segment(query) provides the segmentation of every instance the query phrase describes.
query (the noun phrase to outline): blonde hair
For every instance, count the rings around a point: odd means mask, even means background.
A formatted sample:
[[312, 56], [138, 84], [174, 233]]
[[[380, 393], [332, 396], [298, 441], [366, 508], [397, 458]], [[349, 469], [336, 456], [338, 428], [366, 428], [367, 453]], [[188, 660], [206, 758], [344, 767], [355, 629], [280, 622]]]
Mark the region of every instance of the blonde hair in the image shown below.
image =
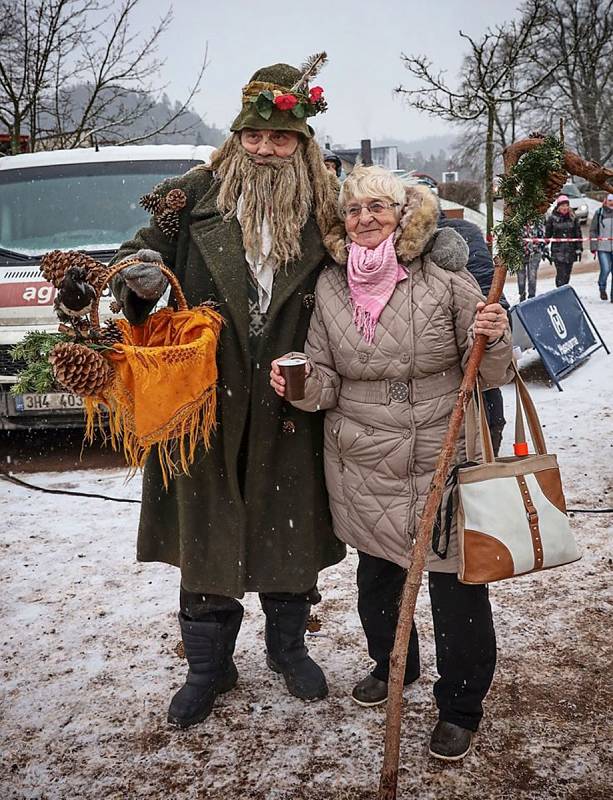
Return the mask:
[[378, 166], [357, 166], [352, 171], [343, 184], [339, 197], [338, 208], [341, 215], [350, 200], [365, 198], [376, 198], [399, 204], [398, 213], [399, 217], [406, 202], [405, 186], [402, 181], [385, 168]]

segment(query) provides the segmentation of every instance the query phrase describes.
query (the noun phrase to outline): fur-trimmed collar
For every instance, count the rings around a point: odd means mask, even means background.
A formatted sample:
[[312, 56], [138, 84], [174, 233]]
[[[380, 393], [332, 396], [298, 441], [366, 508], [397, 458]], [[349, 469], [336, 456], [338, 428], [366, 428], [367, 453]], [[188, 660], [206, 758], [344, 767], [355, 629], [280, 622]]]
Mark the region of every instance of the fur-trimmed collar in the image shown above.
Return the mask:
[[[439, 213], [438, 204], [436, 198], [429, 188], [419, 185], [407, 185], [405, 189], [406, 199], [404, 210], [398, 226], [395, 246], [398, 259], [401, 263], [406, 265], [422, 254], [436, 232]], [[340, 264], [346, 264], [348, 257], [347, 241], [344, 230], [344, 226], [339, 227], [336, 223], [324, 236], [324, 244], [336, 262]]]

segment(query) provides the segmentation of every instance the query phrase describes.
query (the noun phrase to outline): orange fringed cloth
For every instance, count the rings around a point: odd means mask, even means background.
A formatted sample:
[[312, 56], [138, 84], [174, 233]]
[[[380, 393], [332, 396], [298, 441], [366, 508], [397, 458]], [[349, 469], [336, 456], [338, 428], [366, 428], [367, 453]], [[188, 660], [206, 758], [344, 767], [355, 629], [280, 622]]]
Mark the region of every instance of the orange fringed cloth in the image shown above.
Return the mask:
[[97, 424], [100, 425], [103, 406], [107, 407], [110, 441], [115, 450], [122, 447], [128, 464], [133, 467], [142, 467], [152, 447], [157, 444], [164, 483], [168, 488], [168, 480], [178, 474], [187, 474], [194, 459], [197, 445], [201, 442], [208, 448], [216, 420], [216, 387], [217, 377], [216, 352], [223, 319], [218, 313], [205, 305], [188, 310], [162, 309], [149, 317], [142, 325], [134, 326], [124, 320], [116, 320], [124, 339], [104, 354], [114, 368], [114, 379], [98, 398], [85, 398], [87, 426], [86, 435], [91, 442]]

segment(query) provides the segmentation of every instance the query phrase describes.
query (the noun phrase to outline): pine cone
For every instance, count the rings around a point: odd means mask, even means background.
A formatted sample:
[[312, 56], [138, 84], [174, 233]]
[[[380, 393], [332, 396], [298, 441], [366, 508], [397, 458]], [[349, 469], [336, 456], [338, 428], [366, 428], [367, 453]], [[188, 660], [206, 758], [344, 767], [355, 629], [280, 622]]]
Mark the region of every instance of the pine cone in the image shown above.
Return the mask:
[[98, 396], [113, 377], [113, 369], [100, 354], [84, 345], [73, 343], [62, 343], [55, 346], [51, 352], [49, 358], [56, 380], [68, 390], [82, 396]]
[[119, 314], [122, 310], [123, 308], [121, 304], [116, 300], [112, 300], [109, 306], [111, 313], [115, 314]]
[[551, 204], [560, 193], [567, 180], [567, 174], [559, 171], [550, 173], [545, 183], [544, 189], [546, 196], [546, 200], [541, 203], [537, 209], [541, 214], [545, 213]]
[[144, 195], [140, 198], [139, 203], [148, 213], [152, 214], [159, 213], [164, 205], [164, 198], [154, 192], [151, 192]]
[[47, 253], [41, 260], [40, 269], [45, 279], [51, 283], [57, 288], [59, 288], [66, 272], [71, 267], [80, 267], [88, 271], [94, 268], [98, 269], [104, 266], [86, 254], [75, 251], [63, 251], [55, 250]]
[[94, 262], [87, 270], [87, 280], [94, 288], [98, 293], [101, 289], [102, 285], [103, 285], [110, 270], [107, 266], [99, 262]]
[[180, 224], [179, 214], [175, 211], [167, 210], [156, 216], [156, 221], [160, 229], [164, 235], [171, 239], [175, 238], [178, 235]]
[[115, 344], [123, 342], [123, 335], [117, 323], [113, 320], [107, 320], [102, 328], [97, 331], [98, 338], [101, 344], [111, 347]]
[[169, 191], [165, 198], [165, 205], [168, 210], [173, 211], [178, 211], [184, 208], [187, 203], [187, 198], [185, 193], [180, 189], [176, 188]]

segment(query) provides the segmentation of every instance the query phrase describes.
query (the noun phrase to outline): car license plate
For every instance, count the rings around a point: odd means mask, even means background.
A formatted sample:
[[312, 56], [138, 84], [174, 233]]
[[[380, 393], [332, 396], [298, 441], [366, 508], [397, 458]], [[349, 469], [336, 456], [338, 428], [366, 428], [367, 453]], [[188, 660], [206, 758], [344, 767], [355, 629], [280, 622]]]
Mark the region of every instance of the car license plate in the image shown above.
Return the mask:
[[78, 410], [83, 408], [83, 398], [71, 393], [57, 393], [33, 394], [23, 394], [15, 396], [15, 407], [17, 412], [71, 410]]

